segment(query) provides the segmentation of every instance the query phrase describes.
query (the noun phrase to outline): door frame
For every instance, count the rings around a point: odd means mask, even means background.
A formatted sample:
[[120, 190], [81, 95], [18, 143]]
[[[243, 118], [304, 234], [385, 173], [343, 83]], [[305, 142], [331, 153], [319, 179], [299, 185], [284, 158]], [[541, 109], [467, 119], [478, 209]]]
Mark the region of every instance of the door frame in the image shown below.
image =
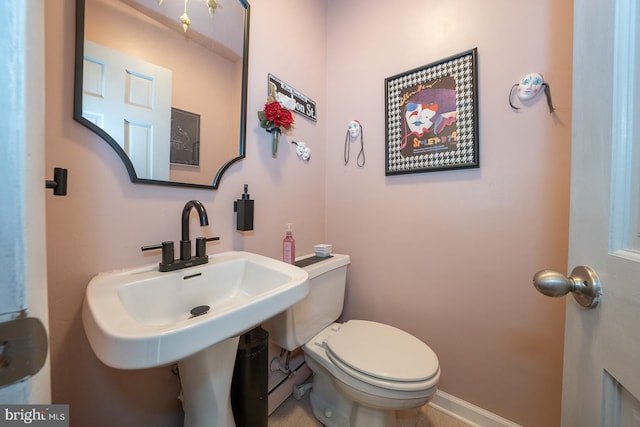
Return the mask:
[[[3, 41], [0, 51], [0, 87], [5, 95], [0, 102], [0, 116], [4, 119], [0, 123], [0, 170], [6, 184], [0, 194], [0, 225], [3, 255], [0, 260], [0, 322], [22, 316], [37, 317], [49, 332], [46, 269], [44, 142], [45, 116], [45, 95], [44, 0], [10, 0], [0, 2], [0, 37]], [[0, 403], [33, 403], [46, 404], [51, 402], [50, 362], [48, 356], [46, 363], [37, 374], [25, 381], [0, 388]]]

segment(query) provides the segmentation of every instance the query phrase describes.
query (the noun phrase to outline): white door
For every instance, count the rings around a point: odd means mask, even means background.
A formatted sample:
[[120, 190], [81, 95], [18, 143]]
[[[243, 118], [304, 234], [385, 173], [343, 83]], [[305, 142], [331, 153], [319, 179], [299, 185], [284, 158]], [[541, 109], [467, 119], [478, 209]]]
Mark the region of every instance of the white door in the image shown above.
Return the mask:
[[83, 90], [83, 117], [105, 130], [123, 149], [130, 159], [139, 178], [162, 180], [169, 180], [170, 166], [171, 107], [172, 71], [92, 42], [85, 40], [84, 47]]
[[[0, 2], [0, 91], [0, 178], [3, 185], [0, 195], [0, 321], [3, 325], [0, 335], [0, 378], [4, 382], [9, 376], [11, 385], [0, 384], [0, 403], [19, 404], [48, 404], [51, 400], [49, 360], [34, 376], [25, 376], [26, 380], [14, 384], [15, 375], [5, 373], [10, 367], [15, 371], [23, 372], [25, 359], [13, 352], [20, 347], [20, 342], [30, 342], [29, 335], [13, 335], [16, 329], [6, 330], [6, 324], [15, 324], [17, 318], [38, 319], [46, 332], [48, 325], [45, 237], [44, 105], [44, 0], [7, 0]], [[46, 338], [35, 343], [46, 348]], [[8, 362], [8, 367], [1, 366]]]
[[640, 17], [636, 0], [574, 0], [573, 118], [569, 271], [580, 265], [590, 266], [597, 272], [602, 283], [603, 294], [601, 303], [594, 309], [583, 308], [571, 297], [567, 302], [563, 389], [562, 425], [566, 427], [625, 427], [640, 426], [640, 261], [640, 153]]

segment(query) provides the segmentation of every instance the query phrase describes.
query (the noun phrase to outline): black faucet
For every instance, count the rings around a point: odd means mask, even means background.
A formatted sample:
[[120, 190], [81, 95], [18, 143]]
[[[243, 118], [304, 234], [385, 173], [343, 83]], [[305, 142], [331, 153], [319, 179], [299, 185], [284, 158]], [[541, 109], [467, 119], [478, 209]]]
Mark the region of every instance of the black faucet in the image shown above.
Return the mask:
[[182, 234], [180, 242], [180, 257], [174, 260], [174, 241], [166, 241], [159, 245], [144, 246], [140, 249], [143, 251], [155, 249], [162, 249], [162, 260], [159, 265], [159, 271], [163, 272], [172, 271], [202, 264], [208, 263], [208, 257], [206, 253], [206, 244], [208, 241], [219, 240], [219, 236], [210, 238], [200, 237], [196, 238], [196, 254], [193, 258], [191, 255], [191, 244], [189, 228], [190, 215], [192, 208], [196, 210], [199, 216], [200, 224], [202, 227], [208, 225], [208, 218], [206, 210], [203, 204], [197, 200], [191, 200], [185, 204], [182, 213]]
[[191, 200], [185, 204], [182, 213], [182, 237], [180, 243], [180, 260], [187, 260], [191, 259], [191, 244], [189, 228], [190, 214], [192, 208], [196, 209], [199, 216], [200, 224], [202, 226], [208, 225], [208, 218], [206, 210], [203, 204], [197, 200]]

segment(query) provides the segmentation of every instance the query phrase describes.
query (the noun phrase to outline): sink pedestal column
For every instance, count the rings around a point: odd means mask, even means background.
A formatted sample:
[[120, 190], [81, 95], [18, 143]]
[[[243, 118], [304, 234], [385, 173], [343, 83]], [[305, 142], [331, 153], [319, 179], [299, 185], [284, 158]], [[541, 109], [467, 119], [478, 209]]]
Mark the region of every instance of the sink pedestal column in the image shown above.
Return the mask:
[[239, 337], [234, 337], [220, 342], [178, 362], [183, 398], [183, 406], [185, 414], [184, 427], [235, 427], [230, 398], [230, 391]]

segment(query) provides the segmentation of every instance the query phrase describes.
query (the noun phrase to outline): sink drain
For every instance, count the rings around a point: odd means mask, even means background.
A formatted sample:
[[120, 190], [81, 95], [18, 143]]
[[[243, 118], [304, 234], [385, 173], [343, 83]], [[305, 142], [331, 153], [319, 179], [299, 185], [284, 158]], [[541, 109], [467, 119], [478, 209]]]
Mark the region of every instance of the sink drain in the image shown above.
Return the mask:
[[210, 310], [210, 306], [206, 305], [200, 305], [191, 309], [190, 313], [192, 317], [196, 317], [205, 314]]

